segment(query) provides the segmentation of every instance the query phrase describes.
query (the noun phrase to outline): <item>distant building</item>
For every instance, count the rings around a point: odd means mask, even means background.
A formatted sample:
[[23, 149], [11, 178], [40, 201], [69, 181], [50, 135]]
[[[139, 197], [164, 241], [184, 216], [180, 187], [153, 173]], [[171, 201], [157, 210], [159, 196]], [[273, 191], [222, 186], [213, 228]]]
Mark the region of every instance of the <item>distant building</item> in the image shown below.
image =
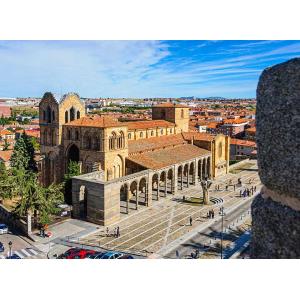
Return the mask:
[[11, 117], [11, 110], [10, 106], [4, 106], [0, 105], [0, 117]]
[[256, 143], [252, 141], [237, 139], [233, 139], [233, 137], [230, 141], [230, 160], [239, 160], [247, 158], [255, 158], [257, 153], [256, 151], [257, 147], [256, 148]]

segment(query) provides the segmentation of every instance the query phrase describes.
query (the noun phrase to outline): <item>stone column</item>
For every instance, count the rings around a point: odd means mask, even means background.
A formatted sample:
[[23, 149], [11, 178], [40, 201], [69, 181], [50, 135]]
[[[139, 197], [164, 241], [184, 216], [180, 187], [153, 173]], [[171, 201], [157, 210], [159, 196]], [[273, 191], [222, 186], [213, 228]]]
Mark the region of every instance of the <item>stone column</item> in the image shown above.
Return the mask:
[[198, 184], [199, 180], [198, 179], [199, 175], [198, 170], [198, 163], [196, 159], [195, 162], [195, 174], [194, 183], [195, 185]]
[[152, 206], [152, 181], [153, 180], [149, 179], [149, 183], [147, 185], [147, 203], [148, 207], [151, 206]]
[[181, 172], [181, 190], [183, 190], [183, 167], [182, 165]]
[[173, 195], [176, 194], [178, 187], [178, 172], [176, 166], [174, 166], [173, 172], [173, 176], [172, 181], [173, 179], [172, 193]]
[[139, 185], [137, 183], [136, 190], [136, 195], [135, 196], [136, 200], [135, 198], [136, 202], [136, 210], [138, 210], [138, 197], [139, 191], [138, 193], [139, 189]]
[[300, 161], [300, 137], [299, 133], [300, 123], [300, 59], [296, 58], [264, 70], [260, 78], [257, 90], [256, 133], [258, 152], [258, 168], [261, 181], [264, 185], [252, 204], [252, 235], [250, 247], [251, 258], [300, 258], [300, 175], [299, 171]]
[[159, 188], [159, 179], [158, 177], [157, 186], [157, 199], [158, 201], [160, 197]]
[[189, 177], [190, 165], [188, 165], [187, 172], [187, 188], [189, 188]]
[[202, 175], [203, 177], [202, 173], [203, 161], [203, 160], [204, 159], [201, 159], [200, 168], [200, 181], [203, 180]]
[[164, 192], [164, 196], [167, 197], [167, 180], [168, 182], [167, 177], [167, 173], [165, 173], [165, 181]]
[[130, 189], [128, 186], [127, 191], [126, 206], [127, 214], [129, 214], [129, 207], [130, 193]]

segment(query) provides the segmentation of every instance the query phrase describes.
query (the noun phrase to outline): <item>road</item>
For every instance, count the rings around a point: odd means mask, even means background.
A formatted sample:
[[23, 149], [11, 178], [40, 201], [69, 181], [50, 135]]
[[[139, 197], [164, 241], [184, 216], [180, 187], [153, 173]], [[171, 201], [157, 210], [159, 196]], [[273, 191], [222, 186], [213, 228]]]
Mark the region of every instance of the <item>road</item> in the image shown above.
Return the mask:
[[[198, 249], [200, 250], [200, 256], [208, 247], [216, 253], [220, 253], [220, 249], [219, 245], [221, 236], [222, 220], [218, 215], [218, 219], [210, 226], [202, 231], [198, 232], [191, 238], [181, 243], [175, 248], [171, 251], [163, 256], [165, 258], [177, 258], [176, 253], [177, 250], [179, 254], [179, 258], [189, 258], [191, 253]], [[229, 240], [234, 240], [237, 238], [228, 227], [234, 228], [238, 222], [242, 222], [246, 218], [249, 216], [250, 208], [252, 200], [248, 199], [237, 208], [230, 212], [230, 210], [227, 214], [225, 209], [224, 224], [223, 222], [224, 229], [223, 238]], [[241, 219], [241, 216], [245, 216]]]
[[3, 243], [5, 249], [4, 252], [0, 252], [0, 259], [6, 258], [9, 254], [9, 246], [8, 244], [11, 240], [12, 244], [12, 254], [16, 254], [20, 256], [22, 259], [27, 258], [43, 258], [44, 256], [27, 238], [22, 236], [23, 235], [18, 232], [14, 231], [13, 232], [9, 231], [9, 233], [0, 235], [0, 242]]

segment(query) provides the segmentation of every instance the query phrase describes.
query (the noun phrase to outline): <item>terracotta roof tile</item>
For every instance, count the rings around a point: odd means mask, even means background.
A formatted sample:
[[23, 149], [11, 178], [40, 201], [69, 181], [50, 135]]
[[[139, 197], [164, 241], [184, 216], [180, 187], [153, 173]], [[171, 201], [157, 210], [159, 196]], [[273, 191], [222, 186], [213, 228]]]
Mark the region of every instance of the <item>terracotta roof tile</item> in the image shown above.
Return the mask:
[[144, 121], [140, 121], [126, 122], [121, 122], [125, 125], [127, 125], [129, 130], [140, 129], [144, 129], [162, 127], [174, 127], [175, 125], [174, 123], [163, 120], [148, 120]]
[[193, 139], [195, 140], [204, 141], [213, 141], [215, 138], [215, 136], [207, 133], [193, 132], [189, 132], [185, 133], [182, 133], [184, 139], [189, 141]]
[[206, 150], [190, 144], [185, 144], [183, 145], [177, 145], [172, 148], [162, 149], [147, 152], [140, 154], [136, 154], [129, 157], [127, 159], [146, 168], [157, 170], [155, 169], [160, 169], [165, 167], [201, 156], [205, 156], [210, 154], [210, 151]]
[[99, 127], [103, 128], [112, 127], [117, 127], [126, 126], [121, 122], [119, 122], [115, 119], [109, 116], [106, 116], [94, 115], [92, 116], [86, 116], [79, 119], [77, 119], [66, 124], [64, 125], [67, 126], [75, 126], [94, 127]]
[[172, 135], [162, 136], [143, 139], [135, 140], [128, 141], [128, 145], [129, 155], [145, 151], [150, 151], [154, 149], [157, 149], [186, 143], [182, 136], [182, 134], [174, 134]]
[[245, 146], [252, 147], [256, 147], [256, 143], [254, 141], [244, 140], [231, 138], [230, 140], [230, 144], [235, 145]]

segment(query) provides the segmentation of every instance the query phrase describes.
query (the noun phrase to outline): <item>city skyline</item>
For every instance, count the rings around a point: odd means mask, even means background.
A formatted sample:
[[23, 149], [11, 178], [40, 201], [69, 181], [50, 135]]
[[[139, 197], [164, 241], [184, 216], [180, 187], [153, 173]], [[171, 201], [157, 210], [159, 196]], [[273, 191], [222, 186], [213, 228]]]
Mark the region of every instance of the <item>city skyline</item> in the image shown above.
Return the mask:
[[49, 91], [61, 94], [71, 91], [77, 92], [82, 97], [142, 98], [155, 97], [180, 97], [187, 96], [204, 97], [251, 98], [255, 97], [256, 87], [259, 76], [264, 68], [287, 60], [300, 55], [300, 41], [251, 41], [246, 41], [0, 41], [0, 97], [41, 97], [45, 91]]

